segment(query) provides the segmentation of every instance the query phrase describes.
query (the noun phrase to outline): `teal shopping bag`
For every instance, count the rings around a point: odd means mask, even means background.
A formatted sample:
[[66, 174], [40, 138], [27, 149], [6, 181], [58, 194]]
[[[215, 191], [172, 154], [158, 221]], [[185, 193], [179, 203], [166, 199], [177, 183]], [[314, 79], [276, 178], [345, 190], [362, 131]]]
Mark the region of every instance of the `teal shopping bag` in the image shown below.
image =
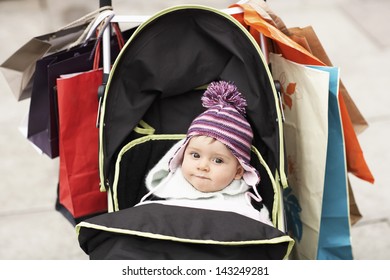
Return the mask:
[[336, 67], [319, 67], [315, 66], [316, 69], [329, 72], [330, 76], [329, 89], [328, 112], [328, 136], [327, 155], [324, 187], [320, 227], [317, 256], [317, 259], [353, 259], [350, 234], [349, 206], [348, 199], [348, 185], [345, 149], [339, 105], [338, 95], [339, 91], [339, 69]]

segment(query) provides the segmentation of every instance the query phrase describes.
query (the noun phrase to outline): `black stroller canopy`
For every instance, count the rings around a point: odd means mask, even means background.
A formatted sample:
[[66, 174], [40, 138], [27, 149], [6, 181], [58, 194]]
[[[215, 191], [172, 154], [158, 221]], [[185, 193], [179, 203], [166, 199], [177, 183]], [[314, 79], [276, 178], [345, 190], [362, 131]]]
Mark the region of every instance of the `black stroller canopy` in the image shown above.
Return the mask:
[[[247, 117], [254, 131], [254, 142], [265, 149], [260, 151], [272, 170], [279, 166], [279, 132], [272, 78], [256, 43], [237, 21], [230, 16], [216, 10], [199, 6], [173, 8], [163, 11], [140, 26], [129, 40], [119, 55], [111, 72], [103, 103], [102, 116], [103, 165], [105, 178], [109, 177], [109, 171], [115, 163], [115, 156], [123, 145], [127, 142], [134, 128], [154, 103], [163, 100], [180, 100], [180, 96], [193, 94], [195, 89], [216, 80], [225, 80], [234, 82], [248, 101]], [[202, 91], [198, 91], [196, 98], [170, 107], [171, 123], [155, 133], [185, 133], [192, 119], [201, 111], [200, 98]], [[184, 109], [188, 117], [180, 116]], [[189, 111], [194, 113], [188, 116]]]

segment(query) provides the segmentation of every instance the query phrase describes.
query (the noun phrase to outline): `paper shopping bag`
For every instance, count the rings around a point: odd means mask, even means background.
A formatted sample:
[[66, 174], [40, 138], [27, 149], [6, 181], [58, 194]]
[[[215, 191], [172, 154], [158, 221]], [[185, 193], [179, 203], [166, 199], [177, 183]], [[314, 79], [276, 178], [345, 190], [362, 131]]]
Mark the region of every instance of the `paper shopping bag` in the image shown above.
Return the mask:
[[[347, 169], [346, 165], [345, 150], [338, 99], [339, 71], [337, 67], [313, 67], [294, 63], [278, 55], [270, 54], [270, 60], [274, 79], [279, 80], [282, 86], [282, 97], [284, 105], [285, 120], [284, 127], [287, 159], [288, 163], [288, 176], [291, 190], [287, 193], [286, 202], [286, 209], [289, 227], [296, 240], [293, 256], [298, 259], [352, 259], [352, 254], [350, 236], [350, 219], [348, 195]], [[295, 212], [298, 208], [299, 213]]]
[[[256, 1], [250, 0], [243, 3], [234, 4], [230, 7], [239, 7], [243, 9], [243, 13], [241, 14], [234, 15], [237, 20], [243, 24], [246, 28], [250, 29], [252, 35], [258, 38], [260, 33], [270, 40], [273, 48], [274, 52], [281, 54], [286, 58], [297, 63], [304, 65], [314, 65], [325, 66], [327, 65], [302, 46], [290, 38], [275, 26], [260, 16], [261, 15], [257, 12]], [[345, 138], [344, 139], [345, 143], [348, 171], [361, 179], [372, 183], [374, 182], [374, 178], [366, 162], [361, 148], [352, 124], [343, 96], [339, 96], [340, 111], [342, 119], [342, 125]]]
[[[58, 197], [57, 209], [65, 215], [69, 220], [75, 224], [86, 218], [108, 211], [107, 194], [100, 191], [100, 184], [98, 154], [98, 133], [97, 122], [99, 106], [98, 97], [98, 88], [102, 85], [103, 77], [103, 70], [99, 68], [100, 54], [100, 41], [94, 51], [94, 60], [91, 68], [92, 70], [64, 75], [56, 78], [59, 127], [59, 155], [60, 159]], [[117, 54], [124, 44], [124, 40], [117, 26], [117, 35], [115, 48], [111, 49]]]
[[[293, 205], [285, 202], [289, 228], [296, 230], [292, 234], [296, 240], [292, 255], [296, 259], [315, 259], [317, 255], [319, 234], [321, 219], [321, 210], [324, 188], [328, 138], [328, 110], [329, 74], [320, 70], [312, 69], [285, 59], [279, 55], [270, 53], [270, 60], [273, 78], [280, 81], [285, 118], [284, 132], [286, 155], [288, 170], [289, 186], [292, 191], [289, 195], [295, 197], [301, 208], [301, 213], [291, 213], [290, 209], [298, 209]], [[291, 225], [291, 221], [295, 221], [298, 225]], [[288, 202], [293, 201], [288, 198]]]
[[85, 24], [54, 32], [32, 38], [22, 46], [5, 61], [0, 65], [0, 69], [16, 99], [19, 101], [30, 97], [32, 89], [33, 77], [36, 61], [49, 54], [57, 52], [65, 48], [79, 38], [86, 28]]
[[[332, 66], [331, 61], [321, 43], [314, 30], [312, 26], [307, 26], [302, 28], [296, 27], [292, 28], [284, 29], [286, 34], [295, 41], [305, 47], [311, 53], [317, 57], [322, 61], [328, 66]], [[355, 131], [357, 134], [362, 133], [368, 126], [367, 122], [355, 104], [348, 92], [342, 81], [340, 79], [339, 91], [343, 98], [350, 117]], [[351, 220], [352, 225], [356, 223], [362, 216], [356, 203], [353, 193], [353, 189], [349, 185], [349, 192], [348, 190], [349, 197]]]
[[[328, 66], [332, 66], [332, 63], [315, 32], [312, 26], [307, 26], [302, 28], [296, 27], [292, 28], [288, 28], [288, 36], [294, 40], [302, 45], [306, 45], [304, 47]], [[364, 131], [368, 126], [367, 122], [359, 110], [349, 94], [344, 84], [340, 80], [340, 92], [343, 97], [350, 117], [356, 133], [358, 134]]]
[[[83, 46], [78, 46], [71, 49], [52, 54], [44, 57], [36, 62], [36, 68], [34, 76], [29, 115], [28, 130], [28, 139], [36, 146], [42, 150], [42, 152], [51, 158], [55, 158], [59, 155], [58, 132], [58, 117], [56, 96], [55, 92], [56, 80], [61, 74], [66, 74], [91, 70], [93, 68], [94, 52], [96, 40], [92, 40]], [[120, 46], [124, 40], [130, 37], [134, 29], [130, 29], [116, 36], [111, 36], [111, 63], [115, 60], [120, 50]], [[118, 28], [117, 33], [121, 32]]]
[[336, 67], [330, 67], [312, 66], [312, 68], [329, 72], [330, 76], [329, 89], [328, 124], [328, 135], [327, 156], [324, 187], [321, 216], [321, 220], [317, 254], [317, 259], [338, 259], [349, 260], [353, 259], [352, 253], [350, 229], [350, 220], [348, 190], [347, 170], [344, 141], [338, 97], [339, 87], [339, 69]]
[[59, 155], [60, 159], [59, 182], [59, 194], [58, 199], [59, 205], [73, 217], [77, 222], [84, 217], [98, 214], [107, 211], [107, 198], [106, 193], [100, 192], [99, 181], [98, 156], [98, 130], [96, 126], [96, 121], [98, 109], [98, 101], [97, 94], [98, 88], [101, 84], [103, 75], [101, 69], [98, 69], [67, 76], [63, 76], [57, 79], [57, 87], [59, 122]]
[[[49, 55], [37, 61], [31, 98], [29, 111], [28, 130], [27, 138], [45, 154], [51, 158], [55, 158], [59, 156], [58, 135], [58, 129], [57, 104], [55, 90], [55, 82], [57, 77], [61, 74], [71, 73], [81, 71], [86, 71], [92, 69], [93, 62], [90, 58], [90, 52], [81, 53], [70, 51], [64, 53]], [[88, 47], [84, 47], [85, 51], [87, 51]], [[89, 46], [89, 51], [93, 47]]]

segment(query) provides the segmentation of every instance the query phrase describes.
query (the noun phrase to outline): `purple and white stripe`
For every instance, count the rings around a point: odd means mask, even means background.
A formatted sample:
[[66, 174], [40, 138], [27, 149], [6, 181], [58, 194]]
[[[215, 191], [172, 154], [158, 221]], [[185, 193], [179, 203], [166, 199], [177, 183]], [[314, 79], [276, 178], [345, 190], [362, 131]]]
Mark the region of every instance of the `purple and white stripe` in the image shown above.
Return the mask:
[[253, 133], [249, 123], [245, 120], [243, 116], [233, 109], [232, 111], [227, 112], [226, 107], [223, 109], [214, 110], [214, 108], [208, 110], [196, 118], [191, 125], [188, 131], [188, 136], [204, 135], [215, 138], [225, 144], [232, 151], [234, 155], [239, 157], [249, 163], [250, 159], [250, 149], [253, 136]]

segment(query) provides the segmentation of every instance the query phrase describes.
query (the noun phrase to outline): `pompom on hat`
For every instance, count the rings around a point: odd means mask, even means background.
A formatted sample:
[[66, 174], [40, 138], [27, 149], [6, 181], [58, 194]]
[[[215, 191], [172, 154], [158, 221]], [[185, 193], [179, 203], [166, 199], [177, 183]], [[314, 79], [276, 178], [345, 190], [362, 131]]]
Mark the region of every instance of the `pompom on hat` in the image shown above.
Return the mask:
[[234, 84], [226, 81], [211, 82], [201, 98], [203, 107], [208, 109], [194, 119], [188, 130], [186, 139], [183, 144], [176, 152], [169, 163], [169, 169], [173, 172], [181, 165], [185, 149], [190, 139], [195, 136], [206, 136], [211, 137], [221, 142], [227, 146], [240, 163], [245, 170], [243, 178], [248, 185], [254, 187], [259, 183], [260, 177], [256, 169], [250, 165], [251, 146], [253, 137], [253, 132], [251, 127], [245, 117], [247, 102]]

